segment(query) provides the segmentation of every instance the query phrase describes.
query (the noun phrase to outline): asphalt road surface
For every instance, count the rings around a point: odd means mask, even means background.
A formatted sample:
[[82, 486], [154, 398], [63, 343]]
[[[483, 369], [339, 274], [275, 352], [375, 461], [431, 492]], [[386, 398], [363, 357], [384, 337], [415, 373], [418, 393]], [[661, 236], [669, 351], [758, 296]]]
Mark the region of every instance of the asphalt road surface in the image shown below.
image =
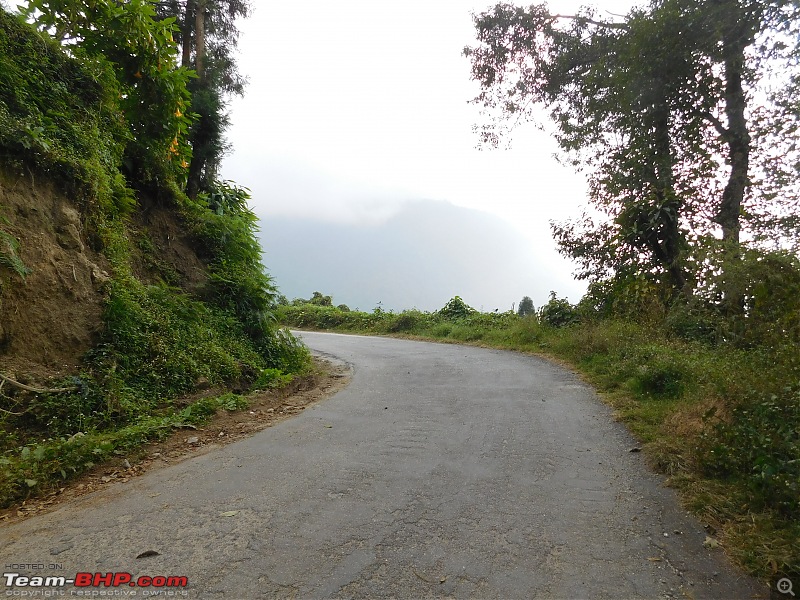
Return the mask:
[[[733, 570], [719, 550], [705, 548], [703, 526], [680, 509], [674, 493], [645, 468], [641, 454], [629, 452], [635, 443], [588, 387], [569, 372], [537, 358], [503, 351], [379, 338], [302, 333], [310, 348], [350, 363], [354, 372], [351, 384], [335, 396], [248, 439], [66, 504], [56, 511], [0, 528], [0, 550], [6, 573], [71, 577], [76, 573], [130, 573], [132, 577], [187, 576], [189, 588], [64, 588], [64, 597], [102, 592], [117, 597], [140, 597], [161, 591], [161, 597], [220, 598], [427, 598], [749, 598], [767, 595], [763, 587]], [[7, 587], [3, 594], [31, 597], [34, 587]]]

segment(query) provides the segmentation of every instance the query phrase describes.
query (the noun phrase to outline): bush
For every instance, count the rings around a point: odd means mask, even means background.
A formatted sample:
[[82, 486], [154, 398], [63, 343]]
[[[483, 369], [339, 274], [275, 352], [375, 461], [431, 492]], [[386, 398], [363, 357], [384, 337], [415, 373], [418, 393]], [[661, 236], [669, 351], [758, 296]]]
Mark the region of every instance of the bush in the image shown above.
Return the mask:
[[428, 316], [424, 313], [414, 310], [412, 311], [404, 311], [398, 315], [389, 317], [387, 325], [387, 331], [391, 333], [414, 331], [428, 323]]
[[444, 307], [437, 312], [437, 315], [447, 320], [456, 321], [463, 319], [477, 313], [477, 310], [466, 304], [461, 297], [457, 296], [448, 301]]
[[[753, 509], [773, 508], [789, 519], [800, 519], [800, 388], [790, 386], [780, 395], [758, 396], [736, 407], [729, 420], [719, 422], [703, 434], [698, 454], [705, 471], [714, 477], [739, 479], [745, 482]], [[706, 417], [713, 418], [713, 412]]]
[[688, 302], [681, 300], [673, 304], [666, 315], [665, 324], [668, 330], [683, 339], [711, 344], [719, 342], [724, 339], [725, 324], [719, 311], [697, 299], [693, 299]]
[[576, 308], [565, 299], [558, 299], [555, 292], [551, 290], [549, 302], [540, 308], [539, 315], [539, 320], [545, 324], [556, 328], [570, 325], [579, 321], [579, 316]]

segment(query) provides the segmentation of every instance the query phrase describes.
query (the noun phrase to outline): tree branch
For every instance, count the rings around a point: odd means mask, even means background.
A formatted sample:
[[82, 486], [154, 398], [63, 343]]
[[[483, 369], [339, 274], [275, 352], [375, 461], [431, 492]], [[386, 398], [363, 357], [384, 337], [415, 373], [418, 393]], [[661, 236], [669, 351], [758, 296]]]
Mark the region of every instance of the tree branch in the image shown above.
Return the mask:
[[714, 115], [710, 112], [704, 112], [700, 115], [712, 124], [721, 136], [726, 137], [729, 133], [729, 129], [725, 128], [721, 121]]
[[20, 389], [38, 394], [55, 393], [63, 393], [77, 390], [78, 386], [44, 389], [32, 387], [18, 382], [10, 378], [0, 374], [0, 380]]
[[625, 23], [612, 23], [600, 21], [578, 15], [565, 15], [557, 14], [549, 16], [554, 20], [567, 19], [577, 21], [594, 25], [600, 27], [611, 29], [617, 29], [626, 30], [630, 27]]

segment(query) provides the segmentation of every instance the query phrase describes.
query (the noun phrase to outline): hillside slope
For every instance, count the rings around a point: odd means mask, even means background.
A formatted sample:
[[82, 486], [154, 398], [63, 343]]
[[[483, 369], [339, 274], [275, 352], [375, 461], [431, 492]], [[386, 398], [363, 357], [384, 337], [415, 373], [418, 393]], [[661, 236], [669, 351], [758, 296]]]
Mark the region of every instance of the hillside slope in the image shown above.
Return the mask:
[[[180, 159], [181, 110], [146, 106], [142, 115], [123, 103], [133, 94], [119, 77], [118, 67], [101, 56], [87, 57], [76, 47], [70, 53], [20, 19], [0, 9], [0, 376], [0, 506], [46, 489], [119, 450], [163, 434], [174, 424], [190, 424], [206, 417], [218, 406], [240, 407], [247, 402], [231, 394], [187, 404], [177, 398], [200, 390], [265, 388], [285, 381], [309, 367], [309, 352], [287, 332], [277, 328], [271, 315], [276, 290], [260, 261], [255, 215], [249, 210], [247, 192], [231, 183], [216, 183], [214, 190], [191, 199], [184, 194], [186, 160]], [[142, 119], [157, 114], [167, 115], [152, 135], [138, 127]], [[145, 76], [131, 85], [148, 87]], [[189, 99], [180, 100], [187, 111]]]

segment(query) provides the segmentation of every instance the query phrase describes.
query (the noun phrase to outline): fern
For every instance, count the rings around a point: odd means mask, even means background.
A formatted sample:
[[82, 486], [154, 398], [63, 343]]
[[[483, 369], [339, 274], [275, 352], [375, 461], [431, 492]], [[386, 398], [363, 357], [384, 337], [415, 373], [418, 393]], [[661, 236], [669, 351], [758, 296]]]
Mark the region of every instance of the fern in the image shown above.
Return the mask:
[[11, 270], [24, 279], [31, 271], [22, 261], [18, 256], [19, 248], [19, 242], [7, 232], [0, 230], [0, 268], [4, 267]]

